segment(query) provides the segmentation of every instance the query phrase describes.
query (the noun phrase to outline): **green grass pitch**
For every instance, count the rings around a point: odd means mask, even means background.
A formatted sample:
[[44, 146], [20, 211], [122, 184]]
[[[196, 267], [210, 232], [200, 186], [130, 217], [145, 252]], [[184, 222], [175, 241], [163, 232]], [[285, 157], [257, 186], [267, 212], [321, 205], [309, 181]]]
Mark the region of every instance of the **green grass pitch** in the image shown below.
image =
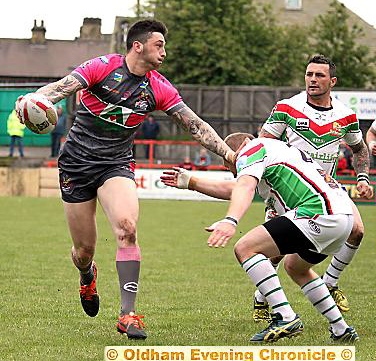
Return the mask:
[[[66, 360], [71, 361], [102, 360], [105, 345], [201, 345], [248, 346], [249, 337], [262, 328], [265, 324], [254, 324], [251, 319], [251, 306], [254, 287], [236, 261], [232, 251], [233, 242], [224, 249], [211, 249], [206, 246], [207, 235], [203, 228], [224, 216], [228, 205], [224, 202], [205, 202], [142, 200], [138, 233], [143, 259], [138, 300], [138, 313], [144, 314], [149, 338], [143, 342], [131, 342], [116, 332], [115, 326], [119, 308], [118, 283], [114, 260], [116, 247], [107, 221], [98, 206], [98, 222], [99, 234], [96, 258], [99, 269], [98, 289], [101, 297], [101, 310], [96, 318], [87, 317], [81, 309], [78, 292], [78, 274], [70, 259], [71, 242], [64, 219], [60, 200], [56, 199], [0, 197], [0, 361]], [[357, 347], [356, 359], [360, 361], [376, 361], [375, 330], [375, 261], [376, 207], [363, 205], [360, 209], [366, 228], [365, 239], [352, 265], [344, 273], [340, 284], [348, 296], [351, 309], [345, 316], [348, 323], [355, 326], [361, 339]], [[330, 345], [327, 321], [307, 302], [299, 288], [288, 279], [282, 268], [279, 274], [287, 295], [295, 311], [299, 313], [306, 326], [302, 336], [289, 340], [282, 340], [276, 345]], [[238, 236], [263, 221], [263, 203], [255, 203], [238, 227]], [[319, 274], [327, 267], [328, 260], [315, 268]]]

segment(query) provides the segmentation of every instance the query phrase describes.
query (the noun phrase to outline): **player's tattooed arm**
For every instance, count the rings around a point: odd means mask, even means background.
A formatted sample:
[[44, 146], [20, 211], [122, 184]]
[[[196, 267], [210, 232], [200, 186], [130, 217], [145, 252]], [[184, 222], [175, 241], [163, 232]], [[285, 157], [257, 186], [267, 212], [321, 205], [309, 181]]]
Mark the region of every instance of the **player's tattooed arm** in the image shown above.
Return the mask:
[[69, 74], [63, 78], [55, 82], [46, 85], [38, 89], [36, 93], [42, 93], [54, 104], [63, 99], [75, 93], [83, 88], [83, 86], [76, 78]]
[[364, 141], [362, 140], [361, 142], [355, 145], [350, 146], [353, 152], [353, 166], [356, 173], [357, 174], [364, 173], [369, 174], [370, 162], [369, 154], [368, 149]]
[[183, 129], [191, 133], [192, 137], [199, 142], [203, 146], [209, 150], [217, 154], [232, 163], [233, 163], [235, 154], [224, 141], [223, 141], [212, 127], [193, 112], [187, 105], [175, 112], [171, 115], [174, 121], [181, 125]]

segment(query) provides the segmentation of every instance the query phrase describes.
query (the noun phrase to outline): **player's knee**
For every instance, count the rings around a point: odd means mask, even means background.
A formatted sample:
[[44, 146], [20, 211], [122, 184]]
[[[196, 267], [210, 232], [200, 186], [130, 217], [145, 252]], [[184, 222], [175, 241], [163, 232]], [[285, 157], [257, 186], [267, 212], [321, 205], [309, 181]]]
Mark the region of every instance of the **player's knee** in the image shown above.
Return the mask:
[[234, 246], [234, 253], [236, 257], [239, 262], [243, 262], [247, 257], [246, 256], [246, 251], [248, 251], [250, 250], [246, 247], [245, 242], [244, 242], [240, 239]]
[[284, 267], [287, 273], [290, 277], [295, 274], [295, 270], [293, 264], [294, 263], [290, 261], [289, 258], [286, 257], [285, 261], [284, 262]]
[[364, 227], [362, 223], [356, 223], [358, 224], [354, 224], [353, 228], [348, 240], [348, 243], [354, 246], [359, 246], [363, 238], [364, 234]]
[[309, 269], [299, 267], [298, 268], [295, 260], [289, 257], [285, 257], [284, 263], [284, 267], [288, 275], [295, 281], [296, 281], [300, 278], [305, 276], [309, 270]]
[[127, 219], [123, 219], [119, 224], [116, 234], [118, 244], [120, 247], [124, 247], [130, 245], [134, 245], [136, 242], [136, 223], [131, 221]]
[[79, 267], [85, 267], [90, 264], [94, 256], [95, 251], [95, 247], [93, 246], [81, 246], [74, 249], [72, 253], [72, 258], [75, 264]]

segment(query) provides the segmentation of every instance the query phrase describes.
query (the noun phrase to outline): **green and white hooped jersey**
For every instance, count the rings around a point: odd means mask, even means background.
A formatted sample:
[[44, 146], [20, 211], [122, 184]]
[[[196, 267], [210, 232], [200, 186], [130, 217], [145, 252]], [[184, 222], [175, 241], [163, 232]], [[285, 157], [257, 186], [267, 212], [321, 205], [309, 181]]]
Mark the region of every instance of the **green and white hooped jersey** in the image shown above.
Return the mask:
[[354, 145], [359, 143], [362, 139], [362, 134], [359, 126], [359, 122], [354, 111], [336, 99], [332, 97], [332, 109], [320, 111], [307, 104], [307, 95], [305, 91], [288, 99], [281, 100], [277, 103], [263, 126], [264, 130], [282, 140], [306, 152], [323, 167], [325, 171], [334, 176], [337, 164], [340, 140], [343, 138], [348, 145]]
[[323, 170], [318, 163], [313, 160], [304, 152], [281, 141], [268, 138], [256, 138], [248, 143], [240, 152], [236, 162], [238, 178], [247, 175], [253, 176], [259, 180], [257, 192], [264, 199], [282, 216], [286, 211], [296, 209], [296, 218], [313, 218], [318, 215], [343, 214], [352, 214], [352, 207], [350, 199], [335, 180]]

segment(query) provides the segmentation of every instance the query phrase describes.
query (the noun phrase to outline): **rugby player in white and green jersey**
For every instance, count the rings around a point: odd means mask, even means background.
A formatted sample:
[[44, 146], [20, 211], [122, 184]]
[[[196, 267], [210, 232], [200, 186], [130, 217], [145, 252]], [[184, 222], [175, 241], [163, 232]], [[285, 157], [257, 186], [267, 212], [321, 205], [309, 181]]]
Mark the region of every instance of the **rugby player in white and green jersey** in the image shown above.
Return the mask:
[[[360, 197], [371, 198], [373, 194], [373, 189], [369, 183], [369, 153], [363, 138], [355, 112], [330, 95], [331, 90], [337, 82], [335, 64], [329, 59], [320, 54], [310, 59], [306, 68], [305, 79], [306, 91], [287, 99], [282, 100], [277, 103], [263, 126], [259, 136], [280, 139], [306, 152], [314, 159], [330, 174], [334, 177], [336, 169], [340, 142], [343, 139], [353, 151], [353, 166], [357, 176], [357, 188]], [[341, 274], [355, 256], [364, 234], [364, 227], [359, 213], [355, 205], [353, 205], [355, 227], [348, 240], [334, 257], [323, 276], [323, 278], [342, 313], [349, 310], [349, 303], [342, 290], [338, 289], [338, 282]], [[268, 306], [264, 297], [256, 291], [255, 295], [253, 319], [259, 321], [268, 318]], [[276, 213], [268, 202], [267, 220]], [[276, 267], [280, 259], [271, 260]]]
[[[226, 164], [238, 179], [221, 181], [197, 176], [189, 171], [179, 168], [164, 172], [160, 179], [165, 185], [197, 191], [217, 198], [231, 200], [226, 217], [206, 229], [212, 232], [207, 245], [214, 247], [224, 246], [235, 235], [237, 223], [247, 211], [252, 202], [255, 192], [265, 199], [272, 199], [275, 207], [281, 216], [269, 220], [245, 234], [235, 245], [235, 254], [247, 274], [266, 298], [272, 310], [272, 319], [269, 326], [251, 338], [251, 342], [275, 341], [283, 337], [291, 337], [303, 332], [303, 324], [300, 318], [292, 309], [281, 286], [276, 271], [266, 258], [286, 254], [285, 267], [289, 275], [302, 289], [305, 295], [314, 306], [330, 323], [331, 338], [335, 341], [356, 342], [359, 338], [354, 328], [347, 325], [323, 281], [310, 267], [324, 260], [327, 254], [335, 253], [346, 240], [352, 230], [353, 222], [352, 203], [346, 192], [343, 192], [338, 183], [304, 152], [277, 140], [258, 138], [248, 142], [239, 152], [236, 163], [236, 170], [232, 164]], [[243, 140], [253, 135], [242, 133], [233, 133], [224, 140], [233, 150], [238, 149]]]

